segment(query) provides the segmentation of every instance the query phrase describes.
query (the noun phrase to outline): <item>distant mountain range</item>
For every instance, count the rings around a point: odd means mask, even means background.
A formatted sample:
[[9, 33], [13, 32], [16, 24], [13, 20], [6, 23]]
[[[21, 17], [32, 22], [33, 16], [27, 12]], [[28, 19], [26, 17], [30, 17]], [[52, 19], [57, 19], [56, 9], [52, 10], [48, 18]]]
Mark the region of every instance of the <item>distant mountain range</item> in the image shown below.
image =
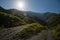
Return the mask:
[[57, 16], [59, 14], [50, 12], [41, 13], [37, 13], [29, 11], [21, 11], [14, 9], [9, 9], [9, 11], [10, 11], [14, 14], [19, 15], [24, 14], [22, 15], [26, 14], [27, 17], [36, 17], [44, 21], [45, 21], [54, 16]]
[[[19, 21], [23, 21], [22, 20], [26, 23], [38, 22], [44, 25], [45, 25], [49, 22], [47, 21], [50, 20], [52, 18], [57, 16], [58, 15], [60, 14], [50, 12], [40, 13], [33, 12], [29, 11], [22, 11], [14, 9], [5, 9], [1, 7], [0, 8], [0, 15], [1, 13], [1, 12], [14, 16], [18, 17], [16, 18], [18, 19], [22, 19]], [[1, 23], [0, 22], [0, 24], [1, 24]]]

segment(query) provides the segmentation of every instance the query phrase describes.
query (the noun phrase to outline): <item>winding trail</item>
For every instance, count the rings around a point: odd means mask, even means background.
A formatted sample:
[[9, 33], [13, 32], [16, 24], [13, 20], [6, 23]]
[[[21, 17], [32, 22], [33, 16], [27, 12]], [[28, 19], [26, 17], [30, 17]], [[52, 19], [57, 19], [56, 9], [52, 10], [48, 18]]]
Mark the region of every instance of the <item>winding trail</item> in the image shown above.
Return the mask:
[[54, 40], [53, 36], [52, 38], [52, 34], [51, 30], [44, 30], [40, 33], [37, 33], [39, 34], [32, 37], [29, 39], [26, 40]]
[[54, 40], [51, 30], [48, 30], [47, 39], [48, 40]]
[[37, 33], [39, 34], [34, 36], [29, 39], [26, 40], [45, 40], [47, 35], [46, 31], [47, 32], [46, 30], [41, 31], [43, 32]]
[[[17, 38], [14, 39], [13, 37], [15, 37], [17, 33], [18, 33], [25, 28], [26, 28], [30, 25], [32, 24], [26, 24], [28, 25], [14, 27], [10, 28], [6, 28], [2, 30], [0, 30], [0, 40], [17, 40]], [[42, 30], [42, 32], [41, 32], [36, 35], [31, 37], [31, 38], [25, 40], [54, 40], [53, 36], [52, 38], [52, 34], [51, 30]], [[21, 40], [20, 38], [19, 40]]]
[[0, 40], [10, 40], [10, 38], [11, 38], [17, 34], [19, 32], [30, 25], [32, 24], [26, 24], [28, 25], [21, 26], [10, 28], [6, 28], [2, 30], [0, 30]]

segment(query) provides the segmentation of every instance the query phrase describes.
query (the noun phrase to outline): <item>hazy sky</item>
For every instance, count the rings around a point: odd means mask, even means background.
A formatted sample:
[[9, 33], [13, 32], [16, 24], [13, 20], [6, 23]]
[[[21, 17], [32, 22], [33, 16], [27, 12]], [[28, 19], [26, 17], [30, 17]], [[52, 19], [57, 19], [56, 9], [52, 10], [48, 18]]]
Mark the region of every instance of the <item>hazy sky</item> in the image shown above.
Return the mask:
[[[25, 5], [24, 10], [28, 11], [39, 12], [60, 12], [60, 0], [22, 0], [22, 1], [22, 2], [26, 3], [23, 5]], [[16, 2], [17, 4], [17, 1], [21, 1], [21, 0], [4, 0], [0, 0], [0, 6], [2, 6], [4, 8], [8, 9], [12, 8], [16, 8], [17, 10], [16, 6], [17, 6]]]

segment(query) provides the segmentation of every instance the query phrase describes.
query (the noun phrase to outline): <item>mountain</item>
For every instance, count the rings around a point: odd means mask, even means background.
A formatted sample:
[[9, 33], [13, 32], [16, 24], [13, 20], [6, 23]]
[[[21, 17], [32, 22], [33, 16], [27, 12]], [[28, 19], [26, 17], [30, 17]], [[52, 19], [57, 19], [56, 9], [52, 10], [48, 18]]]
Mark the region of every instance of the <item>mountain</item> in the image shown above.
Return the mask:
[[48, 24], [48, 20], [49, 20], [53, 17], [57, 16], [58, 14], [50, 12], [40, 13], [38, 13], [30, 11], [21, 11], [14, 9], [5, 9], [1, 7], [0, 8], [0, 12], [2, 12], [6, 14], [12, 15], [17, 17], [17, 19], [21, 20], [19, 21], [24, 21], [22, 22], [29, 24], [27, 23], [32, 23], [37, 22], [43, 25], [44, 25]]
[[[4, 9], [4, 8], [0, 7], [0, 30], [4, 28], [9, 28], [9, 27], [13, 27], [15, 30], [16, 26], [18, 26], [18, 28], [20, 28], [21, 29], [19, 26], [24, 25], [24, 27], [21, 28], [24, 28], [22, 31], [19, 32], [18, 34], [19, 35], [18, 38], [20, 37], [20, 38], [25, 38], [26, 39], [27, 36], [30, 37], [30, 36], [35, 34], [36, 35], [37, 33], [40, 33], [40, 31], [42, 31], [43, 30], [44, 31], [45, 30], [45, 31], [51, 30], [51, 32], [52, 32], [53, 36], [56, 40], [59, 40], [59, 37], [60, 37], [60, 14], [57, 14], [57, 13], [52, 13], [52, 12], [45, 12], [45, 13], [36, 13], [36, 12], [31, 12], [31, 11], [20, 11], [15, 9]], [[25, 25], [28, 24], [29, 26], [27, 28], [25, 28], [26, 26]], [[17, 36], [13, 37], [13, 38], [16, 38]], [[20, 29], [16, 29], [15, 31]], [[9, 33], [7, 30], [4, 30], [7, 31], [6, 33], [8, 32]], [[47, 30], [47, 29], [49, 29]], [[30, 35], [30, 34], [32, 34]], [[28, 35], [26, 36], [26, 35]], [[9, 30], [9, 29], [8, 29]], [[51, 30], [52, 29], [52, 30]], [[13, 31], [13, 30], [12, 30]], [[2, 32], [3, 33], [3, 32]], [[44, 32], [45, 33], [45, 32]], [[50, 33], [50, 32], [49, 32]], [[24, 35], [23, 35], [24, 34]], [[4, 35], [5, 36], [5, 35]], [[8, 35], [9, 36], [9, 35]]]
[[48, 20], [48, 25], [51, 26], [55, 26], [59, 24], [60, 24], [60, 14], [58, 14], [58, 15], [53, 17]]
[[44, 25], [46, 25], [49, 19], [55, 16], [57, 16], [57, 14], [56, 13], [48, 12], [42, 13], [38, 13], [30, 11], [21, 11], [14, 9], [9, 9], [8, 11], [12, 12], [10, 13], [13, 14], [21, 18], [21, 17], [25, 18], [24, 17], [28, 18], [25, 20], [28, 20], [27, 23], [28, 23], [29, 19], [33, 18], [31, 19], [35, 21], [36, 21]]
[[25, 14], [21, 11], [14, 9], [10, 9], [8, 10], [1, 7], [0, 8], [0, 19], [1, 17], [0, 22], [0, 27], [13, 27], [22, 25], [32, 23], [36, 21], [34, 20], [32, 19], [34, 18], [25, 18], [27, 17], [23, 15]]
[[[54, 16], [58, 15], [55, 13], [45, 12], [47, 13], [32, 13], [34, 14], [30, 13], [31, 16], [35, 16], [41, 19], [42, 20], [46, 21], [47, 20], [51, 17]], [[29, 15], [29, 14], [28, 13], [28, 15]]]
[[18, 16], [13, 15], [11, 12], [1, 7], [0, 8], [0, 27], [12, 27], [20, 25], [22, 25], [26, 24], [26, 22], [18, 17]]
[[50, 12], [40, 13], [30, 12], [26, 12], [27, 16], [28, 17], [32, 17], [40, 23], [46, 25], [46, 24], [50, 18], [51, 18], [58, 15], [58, 14]]
[[36, 17], [41, 20], [45, 22], [47, 22], [47, 20], [55, 16], [57, 16], [57, 13], [48, 12], [42, 13], [38, 13], [30, 11], [21, 11], [14, 9], [9, 9], [8, 11], [12, 12], [11, 13], [15, 15], [22, 16], [29, 18], [31, 17], [34, 18]]
[[5, 12], [6, 10], [0, 6], [0, 10], [1, 12]]
[[57, 16], [57, 14], [55, 13], [49, 12], [47, 12], [43, 14], [42, 18], [45, 18], [42, 20], [46, 20], [45, 21], [50, 19], [51, 18], [55, 16]]

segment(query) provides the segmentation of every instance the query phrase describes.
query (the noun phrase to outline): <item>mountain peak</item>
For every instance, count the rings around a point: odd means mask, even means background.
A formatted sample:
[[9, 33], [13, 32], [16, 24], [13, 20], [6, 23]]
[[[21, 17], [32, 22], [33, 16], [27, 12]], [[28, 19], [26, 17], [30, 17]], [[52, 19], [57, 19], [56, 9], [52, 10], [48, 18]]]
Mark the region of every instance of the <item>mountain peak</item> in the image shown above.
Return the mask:
[[0, 10], [3, 10], [4, 8], [0, 6]]

